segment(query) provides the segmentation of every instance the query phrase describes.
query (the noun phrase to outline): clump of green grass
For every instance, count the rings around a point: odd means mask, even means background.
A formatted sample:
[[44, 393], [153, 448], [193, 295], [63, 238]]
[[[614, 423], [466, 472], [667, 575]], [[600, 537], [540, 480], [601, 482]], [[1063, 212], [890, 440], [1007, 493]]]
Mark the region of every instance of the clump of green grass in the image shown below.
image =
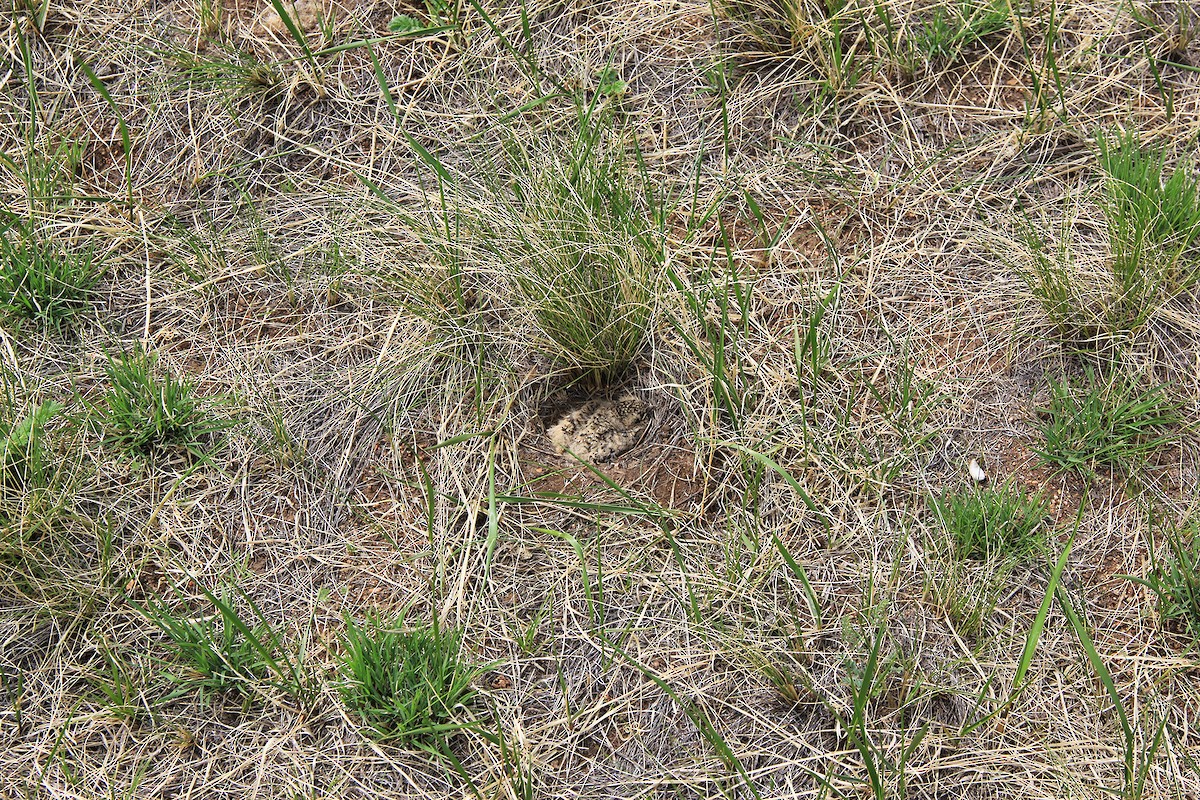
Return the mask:
[[106, 374], [110, 385], [100, 404], [92, 407], [103, 427], [105, 444], [136, 456], [149, 456], [169, 448], [199, 451], [211, 436], [235, 424], [236, 420], [217, 417], [214, 412], [218, 401], [197, 396], [193, 382], [155, 374], [156, 355], [137, 349], [117, 357], [108, 356]]
[[233, 103], [249, 96], [257, 95], [270, 100], [281, 95], [284, 81], [283, 75], [276, 65], [260, 61], [252, 55], [232, 48], [226, 45], [218, 45], [210, 54], [197, 54], [183, 48], [175, 48], [160, 54], [175, 64], [187, 80], [201, 86], [214, 89], [222, 94], [227, 103]]
[[1026, 284], [1060, 335], [1067, 339], [1081, 343], [1093, 342], [1105, 335], [1108, 328], [1107, 282], [1098, 292], [1096, 286], [1090, 286], [1078, 269], [1072, 249], [1068, 242], [1068, 234], [1065, 230], [1055, 244], [1048, 243], [1035, 228], [1032, 222], [1026, 221], [1020, 234], [1026, 246], [1027, 258], [1010, 261], [1014, 269]]
[[62, 409], [58, 403], [49, 401], [33, 407], [28, 413], [14, 419], [10, 412], [0, 415], [0, 546], [0, 564], [13, 568], [11, 576], [22, 581], [39, 582], [41, 574], [58, 555], [74, 555], [72, 547], [57, 547], [62, 537], [57, 535], [60, 521], [69, 504], [71, 492], [46, 441], [45, 427]]
[[1159, 46], [1156, 50], [1146, 49], [1147, 54], [1155, 58], [1186, 63], [1188, 47], [1200, 36], [1200, 16], [1191, 4], [1182, 1], [1174, 3], [1157, 3], [1140, 7], [1134, 6], [1130, 8], [1131, 15]]
[[401, 743], [436, 740], [447, 733], [464, 727], [452, 721], [458, 708], [469, 702], [475, 692], [470, 683], [480, 669], [469, 665], [462, 658], [460, 633], [423, 625], [406, 631], [403, 616], [391, 621], [371, 616], [361, 626], [347, 616], [340, 667], [342, 676], [341, 693], [347, 705], [359, 713], [380, 738]]
[[1007, 0], [966, 0], [902, 10], [887, 0], [866, 9], [846, 0], [724, 0], [715, 6], [718, 15], [736, 22], [754, 43], [767, 52], [800, 55], [822, 70], [826, 90], [852, 89], [862, 75], [873, 72], [889, 61], [909, 75], [921, 65], [945, 64], [957, 60], [964, 52], [987, 37], [1011, 29], [1011, 12]]
[[931, 506], [953, 541], [953, 552], [956, 558], [990, 561], [997, 558], [1023, 561], [1044, 552], [1046, 504], [1042, 498], [1026, 496], [1014, 487], [1006, 485], [996, 489], [972, 489], [931, 497]]
[[400, 265], [389, 274], [400, 290], [398, 298], [408, 312], [426, 321], [435, 331], [451, 339], [475, 339], [483, 315], [490, 310], [493, 293], [475, 267], [479, 262], [469, 231], [474, 225], [474, 215], [465, 209], [451, 207], [451, 198], [444, 198], [442, 208], [426, 216], [413, 215], [400, 205], [392, 208], [423, 245], [431, 258], [432, 263]]
[[1151, 548], [1152, 567], [1146, 578], [1124, 576], [1148, 588], [1157, 596], [1160, 617], [1165, 622], [1178, 624], [1195, 637], [1200, 637], [1200, 523], [1190, 520], [1187, 524], [1167, 526], [1164, 532], [1166, 554], [1161, 553], [1162, 547]]
[[[983, 632], [994, 613], [1000, 594], [1017, 562], [1010, 560], [983, 562], [954, 558], [940, 559], [938, 567], [927, 574], [924, 590], [926, 600], [952, 623], [960, 635], [974, 636]], [[978, 568], [980, 563], [987, 565], [982, 569]]]
[[1158, 245], [1181, 252], [1191, 247], [1200, 236], [1200, 178], [1194, 177], [1188, 164], [1182, 164], [1167, 175], [1165, 151], [1140, 144], [1135, 132], [1114, 139], [1101, 139], [1100, 162], [1107, 178], [1106, 188], [1109, 205], [1109, 218], [1116, 223], [1118, 232], [1128, 231]]
[[420, 216], [383, 197], [424, 246], [433, 263], [414, 269], [399, 265], [393, 273], [406, 307], [455, 342], [479, 342], [481, 322], [514, 325], [515, 337], [542, 351], [563, 373], [598, 387], [620, 376], [641, 353], [657, 302], [665, 257], [665, 210], [639, 160], [632, 169], [625, 148], [609, 136], [610, 115], [595, 113], [603, 93], [597, 92], [592, 106], [580, 112], [579, 133], [570, 140], [530, 145], [513, 135], [506, 140], [503, 161], [484, 165], [484, 180], [455, 179], [433, 154], [422, 154], [439, 179], [439, 206]]
[[743, 23], [748, 26], [753, 37], [759, 44], [768, 49], [778, 51], [793, 49], [802, 45], [807, 30], [811, 36], [811, 27], [807, 24], [814, 13], [823, 16], [820, 2], [811, 4], [805, 0], [721, 0], [713, 6], [720, 16]]
[[1100, 164], [1105, 174], [1105, 201], [1103, 208], [1107, 218], [1112, 256], [1111, 267], [1120, 291], [1119, 304], [1133, 320], [1143, 319], [1147, 306], [1191, 288], [1200, 278], [1200, 256], [1196, 246], [1200, 239], [1200, 178], [1194, 177], [1188, 164], [1180, 164], [1173, 172], [1167, 173], [1165, 151], [1140, 144], [1135, 132], [1113, 138], [1100, 138]]
[[957, 5], [941, 6], [934, 9], [932, 16], [914, 28], [909, 38], [916, 55], [929, 64], [937, 62], [951, 62], [957, 59], [965, 50], [991, 35], [1008, 30], [1011, 26], [1009, 5], [1005, 0], [993, 0], [983, 3], [962, 0]]
[[588, 118], [583, 119], [581, 133], [563, 158], [509, 148], [515, 179], [505, 188], [493, 187], [498, 201], [477, 221], [486, 246], [540, 333], [545, 349], [564, 367], [594, 384], [604, 384], [622, 374], [641, 352], [654, 309], [660, 281], [665, 237], [663, 211], [645, 174], [631, 175], [621, 146], [602, 142], [602, 131]]
[[1119, 374], [1106, 382], [1098, 382], [1093, 370], [1088, 369], [1082, 382], [1066, 379], [1050, 382], [1050, 408], [1040, 410], [1042, 418], [1038, 426], [1043, 442], [1033, 449], [1043, 461], [1062, 470], [1074, 470], [1086, 475], [1092, 475], [1097, 465], [1127, 468], [1160, 447], [1177, 439], [1179, 434], [1171, 429], [1181, 422], [1180, 403], [1171, 398], [1163, 386], [1145, 389], [1129, 378]]
[[178, 660], [186, 664], [192, 674], [176, 681], [215, 691], [242, 690], [250, 683], [261, 680], [266, 674], [266, 664], [259, 649], [261, 638], [268, 635], [264, 627], [256, 626], [247, 636], [241, 629], [242, 621], [230, 614], [191, 616], [179, 613], [160, 601], [150, 600], [139, 609], [151, 622], [168, 636], [170, 649]]
[[45, 426], [63, 411], [63, 405], [54, 401], [46, 401], [35, 406], [19, 420], [0, 419], [0, 449], [3, 453], [0, 467], [5, 485], [43, 485], [53, 465], [48, 458], [48, 448], [45, 438]]
[[46, 429], [58, 419], [65, 423], [54, 427], [68, 438], [78, 430], [61, 403], [51, 400], [31, 404], [18, 398], [15, 388], [8, 383], [10, 375], [0, 372], [3, 387], [0, 392], [0, 535], [0, 560], [9, 547], [41, 539], [68, 508], [76, 480], [76, 470], [64, 453], [51, 442]]
[[149, 705], [144, 695], [147, 677], [140, 663], [127, 657], [106, 641], [97, 648], [103, 663], [94, 667], [85, 679], [91, 689], [93, 698], [116, 721], [128, 724], [151, 721], [148, 713]]
[[460, 0], [425, 0], [425, 20], [421, 20], [408, 14], [401, 14], [392, 18], [388, 25], [389, 31], [403, 35], [416, 34], [449, 26], [457, 26], [462, 12]]
[[103, 272], [103, 267], [91, 248], [70, 249], [38, 240], [17, 226], [0, 232], [0, 312], [10, 319], [32, 321], [41, 328], [60, 332], [69, 327], [73, 318], [90, 306], [94, 289]]
[[[217, 613], [189, 614], [172, 609], [164, 600], [150, 598], [144, 604], [130, 603], [147, 619], [168, 636], [168, 647], [175, 659], [187, 667], [186, 674], [171, 674], [171, 680], [180, 685], [180, 692], [196, 689], [223, 693], [232, 691], [245, 695], [251, 694], [260, 686], [271, 684], [293, 696], [306, 697], [307, 687], [299, 659], [288, 654], [279, 632], [268, 621], [252, 600], [239, 590], [230, 589], [217, 593], [202, 588], [202, 594]], [[251, 610], [248, 616], [237, 610], [232, 602], [239, 595]]]
[[77, 427], [60, 403], [51, 400], [35, 403], [20, 398], [7, 370], [0, 369], [0, 564], [0, 595], [30, 602], [42, 615], [82, 614], [104, 590], [111, 548], [110, 530], [76, 510], [74, 500], [84, 473], [80, 468], [81, 449], [72, 451], [69, 443], [76, 441]]
[[1200, 283], [1200, 178], [1194, 177], [1189, 163], [1167, 171], [1165, 151], [1142, 145], [1134, 132], [1120, 136], [1100, 139], [1100, 162], [1104, 175], [1104, 194], [1100, 206], [1107, 225], [1108, 247], [1104, 266], [1090, 275], [1078, 268], [1078, 260], [1065, 225], [1058, 244], [1051, 248], [1028, 221], [1022, 233], [1031, 258], [1016, 268], [1061, 334], [1081, 342], [1093, 342], [1138, 329], [1166, 302]]
[[798, 57], [813, 66], [820, 75], [822, 92], [835, 94], [854, 87], [865, 70], [862, 56], [868, 54], [870, 45], [862, 16], [849, 0], [722, 0], [713, 6], [718, 16], [734, 21], [751, 43], [765, 53]]

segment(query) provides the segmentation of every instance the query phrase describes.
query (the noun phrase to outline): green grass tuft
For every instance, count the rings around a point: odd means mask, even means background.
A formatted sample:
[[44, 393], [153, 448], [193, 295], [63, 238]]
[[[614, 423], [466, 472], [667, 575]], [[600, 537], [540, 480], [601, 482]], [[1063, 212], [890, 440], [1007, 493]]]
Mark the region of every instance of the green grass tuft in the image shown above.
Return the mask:
[[1049, 319], [1063, 338], [1081, 343], [1093, 342], [1104, 336], [1108, 326], [1108, 310], [1104, 300], [1089, 291], [1089, 287], [1080, 274], [1065, 232], [1053, 243], [1048, 242], [1028, 219], [1020, 232], [1028, 253], [1028, 259], [1009, 262], [1029, 288]]
[[105, 590], [111, 553], [110, 530], [76, 509], [78, 490], [86, 478], [81, 462], [84, 456], [79, 444], [78, 426], [59, 402], [24, 399], [19, 387], [12, 385], [7, 370], [0, 369], [0, 498], [0, 595], [9, 599], [21, 598], [37, 608], [35, 614], [72, 616], [84, 613]]
[[463, 726], [452, 721], [457, 709], [473, 698], [472, 680], [479, 670], [466, 664], [461, 657], [460, 633], [425, 625], [405, 631], [403, 617], [391, 621], [370, 616], [361, 627], [348, 616], [340, 667], [343, 678], [341, 693], [348, 706], [357, 711], [382, 739], [403, 743], [433, 740]]
[[230, 111], [234, 110], [232, 104], [244, 98], [252, 96], [274, 99], [282, 94], [284, 78], [276, 64], [263, 62], [251, 54], [239, 51], [225, 45], [211, 49], [211, 54], [198, 54], [184, 48], [173, 48], [159, 53], [176, 66], [188, 82], [217, 91], [224, 97]]
[[1014, 487], [1006, 485], [996, 489], [967, 490], [931, 498], [931, 503], [939, 519], [952, 538], [954, 555], [958, 558], [990, 561], [997, 558], [1024, 561], [1045, 551], [1045, 526], [1046, 504], [1040, 497], [1027, 497]]
[[404, 306], [453, 342], [478, 342], [480, 324], [500, 321], [513, 327], [520, 340], [543, 353], [561, 372], [599, 387], [618, 378], [642, 353], [660, 292], [665, 254], [666, 211], [639, 158], [634, 169], [624, 142], [607, 130], [612, 119], [592, 106], [580, 112], [577, 133], [570, 139], [533, 147], [513, 133], [504, 139], [504, 159], [480, 165], [483, 180], [457, 179], [430, 153], [423, 156], [439, 178], [439, 206], [417, 215], [387, 199], [377, 187], [372, 187], [423, 244], [433, 263], [413, 269], [399, 265], [391, 276], [402, 291]]
[[23, 229], [11, 229], [0, 232], [0, 312], [10, 319], [32, 321], [43, 329], [59, 332], [69, 328], [73, 318], [90, 306], [94, 288], [103, 273], [103, 267], [91, 248], [72, 250], [41, 241], [24, 233]]
[[804, 0], [721, 0], [713, 5], [719, 16], [746, 24], [757, 43], [767, 49], [777, 51], [786, 51], [797, 47], [802, 44], [808, 21], [814, 14], [822, 18], [826, 10], [823, 3], [809, 3]]
[[1160, 617], [1165, 622], [1178, 624], [1195, 637], [1200, 638], [1200, 523], [1192, 521], [1181, 526], [1170, 526], [1163, 531], [1166, 553], [1162, 553], [1162, 545], [1152, 551], [1152, 568], [1146, 578], [1125, 576], [1153, 591], [1158, 600]]
[[963, 0], [956, 5], [942, 6], [935, 8], [931, 17], [913, 29], [911, 36], [912, 47], [916, 55], [927, 63], [954, 61], [968, 48], [976, 44], [988, 36], [1008, 30], [1011, 26], [1009, 4], [1004, 0], [992, 0], [982, 3]]
[[1067, 379], [1050, 382], [1050, 408], [1039, 410], [1043, 417], [1038, 425], [1043, 443], [1033, 449], [1043, 461], [1062, 470], [1074, 470], [1090, 476], [1097, 465], [1127, 468], [1162, 446], [1178, 439], [1179, 434], [1171, 429], [1181, 422], [1180, 405], [1168, 395], [1164, 386], [1146, 389], [1120, 374], [1107, 383], [1098, 383], [1093, 370], [1088, 369], [1083, 384]]
[[[227, 620], [217, 616], [186, 616], [171, 610], [163, 603], [150, 600], [142, 610], [144, 615], [169, 637], [169, 648], [178, 660], [186, 664], [194, 674], [182, 682], [215, 691], [242, 690], [251, 682], [262, 680], [266, 674], [266, 666], [255, 645]], [[266, 631], [260, 627], [255, 631], [255, 635], [265, 635]]]
[[137, 350], [117, 357], [109, 356], [106, 371], [110, 386], [101, 403], [92, 409], [103, 427], [105, 444], [137, 456], [149, 456], [168, 448], [191, 450], [202, 449], [211, 436], [235, 424], [236, 420], [218, 417], [213, 412], [219, 401], [198, 397], [191, 382], [177, 379], [169, 375], [160, 377], [155, 375], [156, 355]]
[[1112, 255], [1111, 267], [1118, 284], [1120, 305], [1133, 320], [1141, 320], [1146, 308], [1193, 286], [1200, 277], [1200, 255], [1195, 247], [1200, 239], [1200, 181], [1185, 164], [1167, 174], [1165, 152], [1141, 144], [1134, 132], [1111, 139], [1100, 139], [1100, 164], [1106, 176], [1104, 212], [1107, 217]]
[[870, 67], [866, 62], [873, 46], [862, 13], [848, 0], [717, 0], [713, 5], [717, 16], [733, 21], [755, 52], [747, 53], [752, 59], [764, 54], [794, 57], [810, 65], [819, 77], [821, 95], [832, 96], [854, 88]]
[[[141, 604], [130, 602], [143, 616], [168, 636], [168, 648], [176, 659], [189, 669], [186, 673], [170, 677], [185, 692], [197, 687], [200, 691], [235, 692], [248, 696], [268, 684], [286, 691], [289, 695], [303, 699], [308, 695], [307, 683], [299, 659], [287, 653], [278, 630], [269, 623], [253, 601], [237, 588], [215, 593], [202, 588], [203, 595], [217, 613], [189, 614], [174, 610], [164, 601], [152, 598]], [[232, 603], [235, 596], [240, 596], [249, 607], [249, 616], [237, 610]], [[176, 593], [183, 600], [181, 591], [176, 587]]]
[[63, 405], [54, 401], [46, 401], [34, 407], [19, 420], [0, 419], [0, 448], [3, 452], [0, 468], [5, 485], [43, 485], [50, 472], [54, 468], [45, 439], [45, 426], [63, 411]]
[[632, 363], [642, 349], [655, 304], [663, 254], [661, 222], [647, 181], [628, 178], [624, 155], [614, 146], [607, 149], [600, 140], [601, 133], [585, 121], [585, 129], [566, 158], [542, 160], [524, 153], [517, 155], [519, 178], [511, 184], [511, 192], [489, 233], [490, 249], [506, 270], [521, 304], [528, 309], [552, 356], [574, 371], [598, 384], [615, 379]]

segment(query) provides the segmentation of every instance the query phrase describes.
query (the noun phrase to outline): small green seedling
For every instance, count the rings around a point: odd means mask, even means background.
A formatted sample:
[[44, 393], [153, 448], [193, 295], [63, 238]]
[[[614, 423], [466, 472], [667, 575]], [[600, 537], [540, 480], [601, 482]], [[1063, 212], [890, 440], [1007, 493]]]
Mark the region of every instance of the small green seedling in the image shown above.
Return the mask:
[[619, 97], [623, 95], [628, 87], [628, 83], [621, 79], [620, 73], [611, 66], [606, 66], [596, 73], [597, 84], [596, 89], [601, 95], [608, 97]]
[[63, 411], [63, 405], [54, 401], [46, 401], [36, 406], [21, 419], [11, 423], [0, 419], [0, 449], [3, 453], [0, 467], [5, 485], [42, 485], [52, 466], [47, 460], [44, 433], [46, 425]]

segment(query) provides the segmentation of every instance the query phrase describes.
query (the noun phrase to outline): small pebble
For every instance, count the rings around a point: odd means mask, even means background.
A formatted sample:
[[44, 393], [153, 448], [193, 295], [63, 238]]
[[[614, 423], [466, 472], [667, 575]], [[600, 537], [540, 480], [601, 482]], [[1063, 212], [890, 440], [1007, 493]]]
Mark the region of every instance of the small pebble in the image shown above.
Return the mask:
[[973, 458], [969, 462], [968, 467], [968, 471], [972, 479], [978, 484], [984, 484], [988, 479], [988, 475], [977, 459]]

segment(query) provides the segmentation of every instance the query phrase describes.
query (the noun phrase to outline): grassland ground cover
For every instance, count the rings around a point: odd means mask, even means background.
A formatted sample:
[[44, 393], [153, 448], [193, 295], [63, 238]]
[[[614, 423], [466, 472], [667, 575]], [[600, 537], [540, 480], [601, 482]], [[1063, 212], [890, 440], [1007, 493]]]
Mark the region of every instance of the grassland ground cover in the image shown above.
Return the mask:
[[1200, 796], [1200, 500], [1200, 214], [1200, 15], [1191, 3], [1138, 0], [513, 0], [0, 0], [0, 798], [612, 798], [1184, 798]]

